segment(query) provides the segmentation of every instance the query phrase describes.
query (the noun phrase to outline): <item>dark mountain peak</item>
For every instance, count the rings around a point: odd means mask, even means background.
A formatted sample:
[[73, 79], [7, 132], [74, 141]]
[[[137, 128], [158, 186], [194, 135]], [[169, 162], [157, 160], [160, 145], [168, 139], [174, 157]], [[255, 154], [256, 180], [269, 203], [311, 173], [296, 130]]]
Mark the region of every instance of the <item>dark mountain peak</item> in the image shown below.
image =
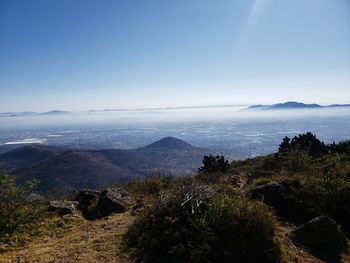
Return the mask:
[[318, 104], [306, 104], [301, 102], [291, 101], [287, 101], [289, 102], [280, 103], [269, 105], [253, 105], [249, 107], [248, 108], [248, 109], [255, 110], [280, 110], [287, 109], [285, 110], [294, 109], [307, 109], [320, 108], [325, 107]]
[[172, 137], [168, 136], [170, 137], [165, 137], [155, 142], [144, 147], [142, 148], [147, 149], [162, 149], [171, 150], [175, 149], [179, 150], [186, 150], [194, 148], [196, 148], [190, 144], [189, 144], [182, 140], [174, 137]]
[[195, 147], [179, 139], [172, 137], [166, 137], [162, 139], [142, 148], [127, 150], [116, 149], [100, 150], [86, 150], [59, 148], [43, 145], [28, 145], [6, 153], [0, 156], [0, 172], [3, 171], [9, 172], [18, 178], [19, 182], [35, 179], [40, 181], [38, 191], [43, 192], [53, 191], [62, 192], [72, 191], [72, 189], [95, 188], [103, 187], [111, 184], [128, 182], [137, 178], [161, 173], [165, 175], [182, 176], [196, 171], [201, 164], [203, 156], [208, 154], [207, 150]]
[[270, 106], [270, 108], [286, 109], [301, 108], [317, 108], [322, 107], [318, 104], [306, 104], [301, 102], [291, 101], [287, 101], [289, 102], [275, 104]]
[[17, 167], [22, 167], [34, 164], [34, 163], [52, 158], [60, 154], [62, 152], [58, 148], [50, 146], [36, 145], [27, 145], [20, 147], [0, 155], [0, 172], [5, 170], [9, 171]]
[[47, 146], [35, 144], [30, 144], [32, 145], [25, 145], [10, 151], [3, 154], [2, 157], [25, 158], [33, 158], [37, 155], [40, 155], [40, 157], [45, 156], [49, 156], [57, 154], [59, 151], [59, 149], [53, 146]]
[[335, 107], [333, 108], [338, 107], [350, 107], [350, 104], [331, 104], [333, 105], [329, 105], [329, 107]]

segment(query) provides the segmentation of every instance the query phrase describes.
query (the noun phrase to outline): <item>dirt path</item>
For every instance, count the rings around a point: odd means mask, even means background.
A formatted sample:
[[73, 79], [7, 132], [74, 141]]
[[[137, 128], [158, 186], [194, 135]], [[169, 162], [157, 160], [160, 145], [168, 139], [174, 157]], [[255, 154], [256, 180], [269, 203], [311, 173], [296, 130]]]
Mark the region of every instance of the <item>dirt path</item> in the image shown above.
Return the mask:
[[124, 263], [129, 262], [126, 255], [120, 251], [120, 247], [122, 236], [133, 219], [128, 213], [114, 215], [102, 220], [92, 221], [88, 221], [77, 215], [67, 217], [58, 222], [60, 228], [56, 231], [45, 236], [39, 238], [30, 243], [25, 247], [21, 249], [15, 249], [4, 254], [0, 254], [0, 263], [15, 262], [21, 263], [34, 262], [56, 263], [60, 262], [64, 263], [73, 262], [71, 263], [82, 262], [92, 263], [99, 262], [109, 262]]

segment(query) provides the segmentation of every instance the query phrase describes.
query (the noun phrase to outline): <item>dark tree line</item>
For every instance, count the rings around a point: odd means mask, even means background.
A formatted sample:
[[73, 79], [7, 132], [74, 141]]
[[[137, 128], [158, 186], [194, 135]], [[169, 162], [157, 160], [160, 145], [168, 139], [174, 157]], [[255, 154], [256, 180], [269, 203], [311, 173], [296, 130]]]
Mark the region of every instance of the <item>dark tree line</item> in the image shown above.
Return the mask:
[[279, 153], [286, 154], [296, 151], [303, 151], [307, 152], [309, 156], [315, 157], [330, 153], [333, 153], [337, 151], [337, 147], [335, 143], [330, 144], [326, 144], [318, 139], [313, 133], [309, 132], [295, 136], [291, 139], [287, 136], [284, 138], [279, 146]]

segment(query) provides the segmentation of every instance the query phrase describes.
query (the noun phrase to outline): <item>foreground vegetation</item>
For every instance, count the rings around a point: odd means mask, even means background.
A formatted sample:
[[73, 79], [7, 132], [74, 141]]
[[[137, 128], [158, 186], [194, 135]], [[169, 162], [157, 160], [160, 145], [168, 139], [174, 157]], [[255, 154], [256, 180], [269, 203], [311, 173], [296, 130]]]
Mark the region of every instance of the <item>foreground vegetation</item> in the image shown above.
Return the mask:
[[[132, 194], [136, 200], [136, 209], [95, 221], [87, 221], [81, 215], [63, 216], [64, 223], [58, 223], [61, 217], [48, 213], [44, 203], [40, 201], [33, 202], [31, 195], [33, 184], [19, 187], [11, 177], [2, 175], [0, 191], [2, 197], [1, 205], [2, 211], [16, 211], [1, 217], [1, 242], [14, 241], [14, 236], [25, 235], [32, 236], [33, 241], [28, 242], [37, 248], [18, 249], [12, 248], [6, 255], [21, 255], [26, 251], [26, 257], [37, 263], [33, 257], [40, 257], [33, 249], [41, 250], [40, 243], [62, 226], [68, 232], [51, 243], [51, 248], [64, 251], [61, 242], [79, 242], [61, 262], [84, 262], [98, 262], [98, 252], [105, 262], [258, 262], [319, 262], [346, 262], [350, 260], [348, 246], [350, 231], [350, 141], [327, 145], [319, 140], [311, 132], [291, 138], [284, 138], [277, 153], [271, 155], [228, 164], [223, 156], [206, 156], [197, 176], [189, 178], [178, 178], [153, 176], [141, 181], [135, 181], [121, 186]], [[297, 242], [295, 230], [310, 220], [321, 216], [328, 216], [334, 220], [336, 236], [325, 238], [324, 229], [320, 229], [307, 241], [312, 245], [305, 247]], [[79, 250], [90, 249], [79, 256]], [[100, 246], [98, 240], [103, 240], [106, 245]], [[258, 195], [262, 190], [266, 191], [262, 196]], [[48, 255], [59, 253], [51, 251]], [[90, 257], [95, 260], [86, 261]]]
[[[0, 242], [10, 241], [15, 235], [17, 241], [20, 241], [31, 235], [34, 235], [41, 222], [46, 216], [46, 207], [43, 201], [43, 198], [33, 193], [37, 182], [28, 182], [22, 186], [17, 185], [14, 178], [5, 174], [0, 176]], [[19, 235], [22, 238], [18, 238]]]
[[136, 262], [208, 262], [255, 262], [256, 257], [262, 262], [278, 262], [280, 258], [280, 250], [274, 239], [275, 235], [275, 219], [268, 208], [260, 202], [249, 202], [246, 198], [238, 196], [230, 196], [223, 193], [215, 194], [213, 189], [199, 185], [188, 185], [175, 194], [164, 196], [150, 209], [144, 211], [127, 233], [126, 238], [126, 248], [130, 249]]
[[[341, 226], [341, 230], [349, 236], [350, 220], [350, 141], [327, 145], [310, 132], [290, 139], [286, 137], [282, 142], [277, 153], [269, 156], [234, 162], [229, 166], [222, 156], [206, 156], [197, 176], [190, 180], [176, 180], [172, 182], [168, 179], [153, 177], [141, 184], [145, 187], [157, 185], [157, 191], [144, 191], [156, 197], [154, 204], [142, 214], [126, 234], [126, 248], [130, 251], [137, 262], [213, 262], [219, 259], [220, 262], [257, 262], [278, 262], [286, 260], [286, 254], [291, 253], [284, 242], [278, 239], [278, 233], [284, 225], [295, 227], [321, 215], [329, 216]], [[346, 239], [341, 236], [339, 242], [321, 244], [322, 249], [309, 250], [324, 261], [331, 262], [345, 261], [348, 257], [348, 247]], [[271, 182], [285, 190], [275, 198], [252, 200], [254, 189]], [[209, 184], [214, 193], [205, 199], [200, 199], [200, 188]], [[325, 239], [320, 228], [319, 233], [311, 242], [317, 242], [317, 239]], [[139, 192], [139, 188], [134, 185], [129, 185], [131, 191]], [[199, 188], [195, 191], [188, 190], [189, 186]], [[193, 202], [201, 204], [193, 209]]]

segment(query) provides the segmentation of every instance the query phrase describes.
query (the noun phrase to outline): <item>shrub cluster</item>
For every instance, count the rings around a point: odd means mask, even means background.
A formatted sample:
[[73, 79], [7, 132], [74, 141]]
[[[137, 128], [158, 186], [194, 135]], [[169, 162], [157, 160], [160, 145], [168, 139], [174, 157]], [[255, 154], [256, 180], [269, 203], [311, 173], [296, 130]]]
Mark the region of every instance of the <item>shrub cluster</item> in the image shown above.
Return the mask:
[[[350, 177], [339, 175], [332, 178], [326, 178], [312, 177], [305, 179], [305, 178], [300, 181], [300, 187], [296, 188], [286, 196], [290, 205], [288, 206], [291, 214], [297, 221], [304, 221], [313, 217], [323, 215], [323, 214], [328, 215], [337, 221], [348, 234], [350, 233]], [[310, 218], [305, 218], [307, 216]]]
[[36, 195], [32, 193], [32, 192], [36, 185], [36, 182], [27, 182], [25, 185], [21, 186], [16, 185], [15, 178], [8, 175], [1, 175], [0, 178], [0, 241], [10, 239], [14, 233], [20, 233], [27, 230], [33, 231], [40, 221], [44, 214], [46, 208], [41, 199]]
[[210, 172], [208, 173], [215, 172], [226, 172], [229, 168], [229, 164], [227, 160], [225, 160], [224, 156], [220, 156], [218, 155], [216, 156], [211, 155], [207, 156], [204, 156], [203, 161], [203, 166], [199, 168], [199, 172]]
[[316, 135], [315, 135], [310, 132], [306, 132], [308, 133], [300, 134], [292, 139], [288, 138], [290, 137], [285, 137], [279, 147], [279, 152], [282, 153], [289, 153], [293, 151], [304, 151], [308, 153], [308, 155], [313, 156], [320, 156], [320, 155], [328, 153], [332, 147], [324, 144], [326, 143], [317, 139]]
[[177, 184], [180, 179], [175, 179], [174, 177], [168, 176], [154, 175], [146, 178], [142, 180], [135, 180], [128, 183], [125, 186], [126, 189], [134, 194], [147, 195], [152, 195], [156, 196], [160, 194], [161, 191], [168, 189], [172, 187]]
[[136, 262], [256, 262], [279, 262], [280, 256], [280, 248], [274, 239], [275, 233], [275, 220], [270, 211], [264, 204], [250, 201], [240, 196], [229, 197], [228, 195], [215, 193], [211, 188], [205, 185], [192, 185], [183, 188], [175, 194], [163, 195], [150, 209], [146, 210], [142, 214], [129, 229], [125, 237], [125, 248], [130, 251]]

